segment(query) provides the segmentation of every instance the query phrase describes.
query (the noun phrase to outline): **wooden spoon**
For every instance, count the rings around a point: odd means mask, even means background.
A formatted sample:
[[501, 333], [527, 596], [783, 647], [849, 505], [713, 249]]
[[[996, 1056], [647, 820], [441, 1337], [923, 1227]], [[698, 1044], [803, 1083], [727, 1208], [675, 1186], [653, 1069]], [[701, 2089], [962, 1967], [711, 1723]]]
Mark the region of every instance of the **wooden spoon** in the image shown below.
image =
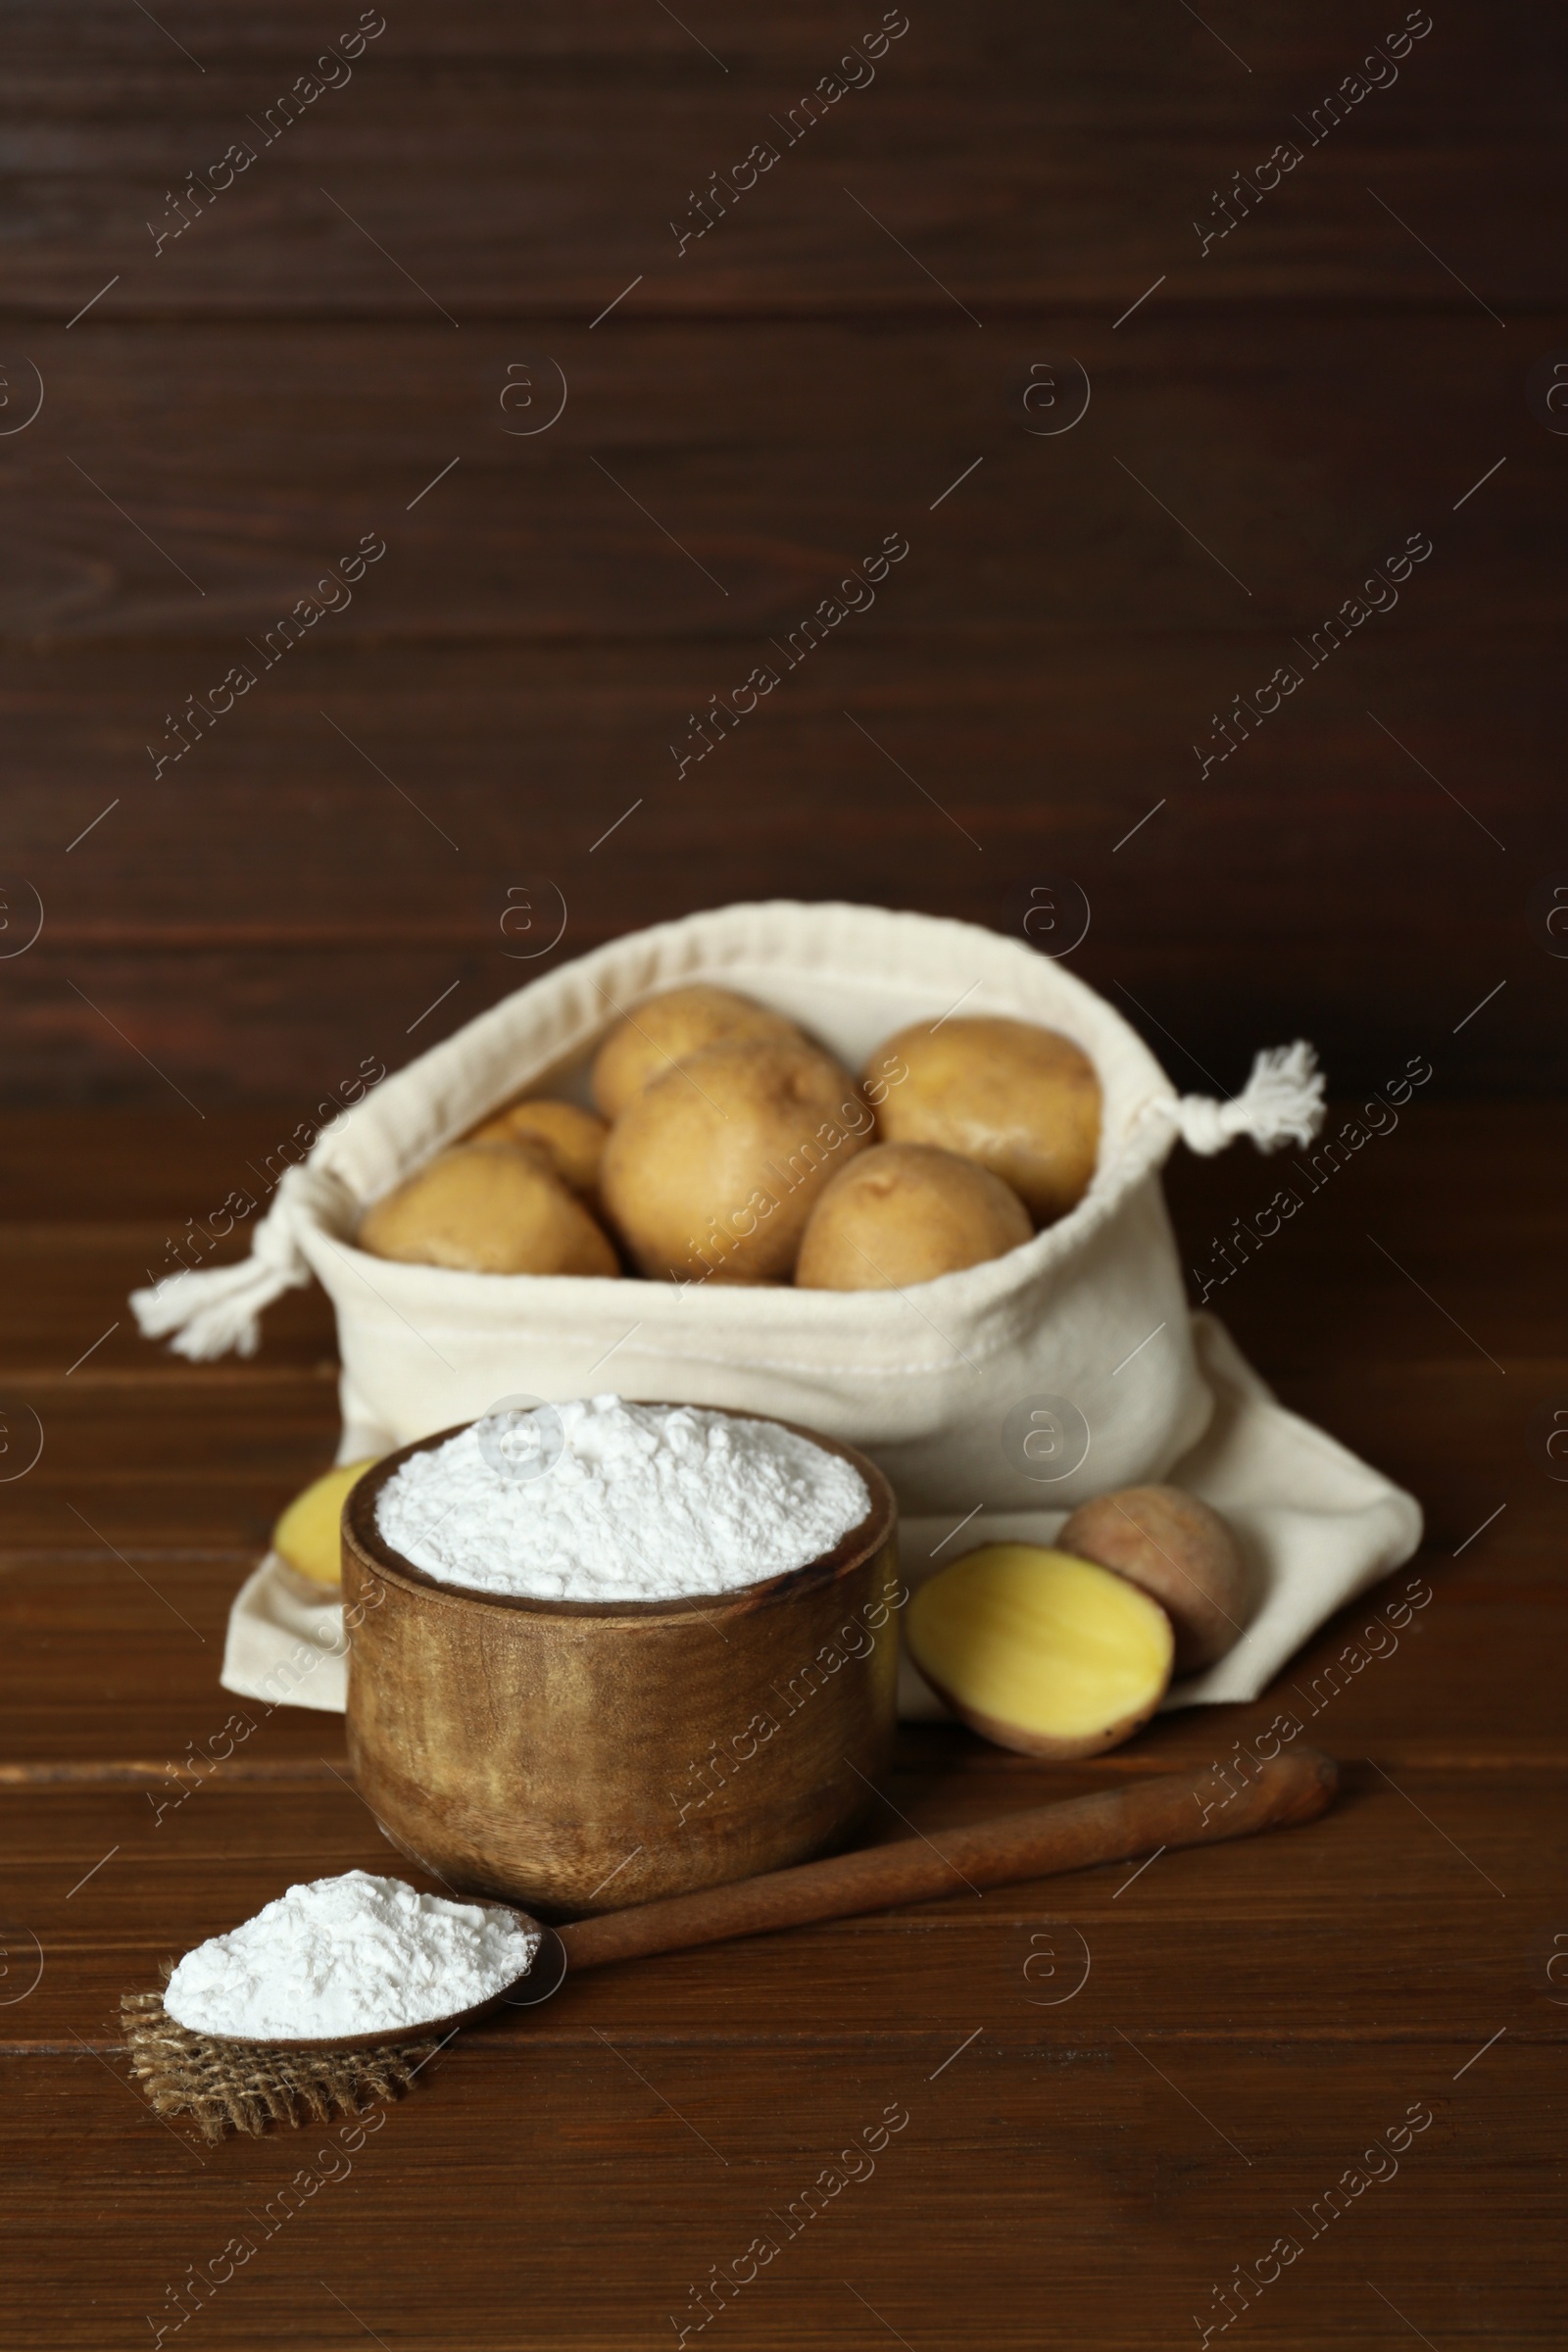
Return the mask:
[[1319, 1749], [1299, 1745], [1263, 1764], [1242, 1790], [1220, 1799], [1213, 1767], [1160, 1777], [939, 1833], [942, 1844], [920, 1836], [587, 1919], [553, 1931], [518, 1910], [510, 1915], [543, 1937], [528, 1972], [486, 2001], [463, 2012], [357, 2036], [267, 2042], [274, 2049], [360, 2049], [451, 2034], [504, 2006], [533, 2006], [557, 1992], [567, 1973], [831, 1919], [861, 1915], [951, 1895], [962, 1884], [973, 1889], [1018, 1883], [1156, 1850], [1205, 1844], [1310, 1821], [1334, 1802], [1339, 1776], [1337, 1763]]

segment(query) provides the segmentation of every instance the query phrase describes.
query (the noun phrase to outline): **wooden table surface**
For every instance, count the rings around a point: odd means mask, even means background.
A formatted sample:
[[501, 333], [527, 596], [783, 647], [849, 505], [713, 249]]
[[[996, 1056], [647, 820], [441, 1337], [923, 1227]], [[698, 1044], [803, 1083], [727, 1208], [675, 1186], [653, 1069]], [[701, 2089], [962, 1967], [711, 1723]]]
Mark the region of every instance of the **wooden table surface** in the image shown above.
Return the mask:
[[[926, 1831], [1163, 1767], [1222, 1758], [1322, 1672], [1416, 1574], [1431, 1588], [1391, 1652], [1348, 1673], [1310, 1730], [1346, 1766], [1340, 1808], [1311, 1829], [623, 1968], [576, 1981], [540, 2014], [461, 2037], [362, 2135], [322, 2127], [214, 2146], [155, 2116], [129, 2080], [117, 2021], [121, 1992], [155, 1984], [159, 1960], [234, 1924], [297, 1879], [393, 1861], [347, 1780], [341, 1720], [281, 1706], [223, 1763], [232, 1699], [217, 1684], [225, 1609], [281, 1501], [331, 1454], [335, 1418], [331, 1326], [318, 1297], [282, 1301], [256, 1360], [191, 1368], [134, 1338], [123, 1296], [190, 1209], [274, 1138], [265, 1109], [210, 1118], [194, 1141], [162, 1112], [19, 1114], [0, 1140], [7, 1442], [20, 1462], [38, 1414], [43, 1454], [5, 1488], [0, 2032], [6, 2346], [229, 2345], [506, 2347], [710, 2344], [1152, 2346], [1219, 2339], [1230, 2280], [1233, 2340], [1286, 2348], [1561, 2342], [1560, 2110], [1568, 2082], [1568, 1889], [1564, 1888], [1563, 1511], [1545, 1435], [1568, 1379], [1556, 1310], [1568, 1265], [1559, 1181], [1568, 1118], [1560, 1109], [1414, 1103], [1212, 1300], [1285, 1397], [1415, 1490], [1429, 1512], [1428, 1549], [1326, 1629], [1257, 1706], [1183, 1712], [1093, 1766], [1046, 1771], [955, 1731], [904, 1733], [888, 1803]], [[1267, 1178], [1250, 1152], [1171, 1171], [1189, 1265]], [[781, 2248], [703, 2328], [698, 2290], [768, 2230]], [[775, 2220], [835, 2165], [836, 2193], [788, 2238]]]
[[[0, 118], [8, 213], [0, 315], [0, 710], [10, 760], [3, 876], [46, 909], [36, 947], [3, 966], [0, 1085], [40, 1100], [292, 1100], [448, 1032], [544, 966], [516, 961], [520, 906], [568, 921], [560, 958], [640, 926], [737, 899], [838, 897], [969, 918], [1054, 946], [1047, 907], [1093, 908], [1074, 965], [1204, 1091], [1241, 1086], [1257, 1046], [1306, 1033], [1345, 1089], [1379, 1083], [1426, 1036], [1446, 1093], [1549, 1094], [1568, 1082], [1552, 891], [1568, 878], [1561, 807], [1564, 463], [1564, 28], [1560, 10], [1336, 0], [960, 0], [890, 9], [839, 0], [534, 0], [374, 8], [351, 73], [321, 56], [363, 14], [311, 0], [9, 0]], [[807, 660], [787, 649], [890, 532], [909, 551]], [[278, 106], [315, 60], [329, 82], [284, 133]], [[368, 535], [386, 549], [351, 585], [323, 579]], [[842, 93], [806, 133], [801, 104], [824, 82]], [[743, 159], [769, 140], [778, 162], [747, 184]], [[15, 891], [7, 955], [35, 903]]]

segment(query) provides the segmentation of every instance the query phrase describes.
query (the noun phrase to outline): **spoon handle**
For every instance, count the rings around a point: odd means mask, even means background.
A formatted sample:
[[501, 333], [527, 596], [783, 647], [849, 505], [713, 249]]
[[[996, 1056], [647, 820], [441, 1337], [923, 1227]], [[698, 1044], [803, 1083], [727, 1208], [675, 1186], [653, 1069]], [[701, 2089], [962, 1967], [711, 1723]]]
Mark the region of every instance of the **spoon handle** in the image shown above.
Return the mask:
[[573, 1971], [839, 1917], [855, 1916], [1024, 1881], [1163, 1848], [1204, 1844], [1313, 1819], [1332, 1803], [1338, 1785], [1338, 1765], [1322, 1751], [1302, 1745], [1261, 1765], [1250, 1782], [1230, 1795], [1213, 1766], [1131, 1784], [969, 1826], [866, 1848], [773, 1873], [582, 1920], [559, 1930]]

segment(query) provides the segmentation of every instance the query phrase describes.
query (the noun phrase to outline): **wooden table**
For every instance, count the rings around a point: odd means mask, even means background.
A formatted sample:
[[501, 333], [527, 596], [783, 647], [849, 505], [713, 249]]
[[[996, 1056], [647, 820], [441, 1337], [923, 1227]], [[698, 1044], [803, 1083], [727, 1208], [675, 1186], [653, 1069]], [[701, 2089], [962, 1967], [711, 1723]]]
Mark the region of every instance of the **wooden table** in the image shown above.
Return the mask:
[[[1430, 1597], [1388, 1655], [1351, 1674], [1310, 1728], [1346, 1764], [1342, 1805], [1312, 1829], [585, 1977], [535, 2017], [459, 2038], [351, 2149], [336, 2126], [211, 2146], [155, 2117], [127, 2077], [117, 2004], [168, 1956], [234, 1923], [295, 1880], [393, 1860], [349, 1785], [339, 1719], [279, 1707], [228, 1762], [207, 1762], [237, 1706], [216, 1682], [226, 1605], [279, 1504], [330, 1455], [335, 1418], [331, 1329], [318, 1298], [296, 1296], [272, 1311], [258, 1358], [191, 1369], [134, 1338], [122, 1300], [172, 1234], [292, 1123], [255, 1110], [177, 1127], [164, 1112], [13, 1116], [0, 1143], [11, 1459], [41, 1416], [42, 1458], [5, 1488], [0, 2013], [7, 2346], [236, 2345], [513, 2347], [706, 2344], [1152, 2346], [1218, 2338], [1232, 2280], [1232, 2340], [1286, 2348], [1561, 2342], [1560, 2101], [1568, 2085], [1568, 1890], [1564, 1890], [1563, 1509], [1539, 1412], [1568, 1398], [1563, 1344], [1562, 1110], [1416, 1103], [1212, 1300], [1286, 1398], [1416, 1490], [1428, 1509]], [[1276, 1712], [1273, 1692], [1252, 1708], [1190, 1710], [1089, 1768], [1046, 1772], [955, 1732], [906, 1733], [889, 1802], [925, 1829], [1229, 1751]], [[1250, 1152], [1172, 1174], [1189, 1264], [1268, 1181]], [[1412, 1572], [1336, 1619], [1288, 1675], [1307, 1688]], [[699, 2332], [701, 2287], [767, 2230], [781, 2247]], [[791, 2237], [777, 2221], [867, 2132], [875, 2149]]]
[[[1561, 821], [1564, 436], [1550, 370], [1566, 357], [1559, 12], [1398, 3], [969, 0], [946, 6], [466, 0], [374, 9], [349, 82], [321, 52], [362, 17], [314, 1], [11, 0], [6, 12], [7, 247], [0, 310], [0, 708], [9, 763], [3, 883], [31, 885], [48, 912], [34, 951], [3, 965], [0, 1080], [30, 1101], [160, 1099], [163, 1072], [194, 1103], [320, 1097], [362, 1060], [435, 1041], [545, 966], [515, 959], [567, 914], [562, 958], [641, 926], [738, 899], [836, 897], [963, 917], [1054, 946], [1049, 909], [1093, 907], [1074, 964], [1203, 1092], [1240, 1088], [1257, 1046], [1305, 1033], [1344, 1088], [1375, 1084], [1424, 1045], [1446, 1091], [1560, 1092], [1568, 1076], [1550, 893], [1568, 870]], [[808, 129], [801, 109], [856, 40], [875, 60]], [[839, 585], [892, 533], [909, 544], [875, 595]], [[316, 59], [333, 84], [284, 132], [279, 102]], [[858, 605], [806, 660], [787, 651], [839, 593]], [[1362, 585], [1415, 535], [1433, 553], [1388, 586]], [[339, 589], [318, 584], [368, 536], [387, 552]]]

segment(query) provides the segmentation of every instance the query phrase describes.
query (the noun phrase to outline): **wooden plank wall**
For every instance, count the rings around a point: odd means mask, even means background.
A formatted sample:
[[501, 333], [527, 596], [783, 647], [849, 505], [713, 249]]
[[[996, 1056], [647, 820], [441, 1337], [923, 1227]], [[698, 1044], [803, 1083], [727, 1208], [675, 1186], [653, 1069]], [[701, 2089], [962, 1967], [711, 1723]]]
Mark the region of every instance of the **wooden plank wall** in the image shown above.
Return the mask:
[[[1093, 918], [1072, 964], [1135, 1018], [1182, 1084], [1237, 1086], [1258, 1043], [1313, 1036], [1339, 1088], [1374, 1084], [1422, 1052], [1444, 1092], [1532, 1092], [1561, 1081], [1568, 966], [1546, 925], [1556, 878], [1568, 881], [1558, 664], [1565, 437], [1545, 395], [1568, 337], [1562, 275], [1561, 29], [1544, 9], [1401, 8], [985, 1], [891, 10], [811, 0], [787, 10], [632, 0], [522, 10], [484, 0], [372, 11], [274, 0], [253, 8], [16, 0], [8, 15], [5, 267], [0, 275], [0, 700], [6, 752], [2, 1082], [16, 1101], [301, 1100], [375, 1053], [394, 1064], [543, 967], [628, 928], [734, 898], [845, 896], [955, 913], [1053, 944], [1038, 909], [1085, 894]], [[772, 651], [891, 533], [909, 551], [795, 669]], [[1428, 555], [1315, 665], [1312, 633], [1416, 534]], [[368, 538], [380, 555], [284, 655], [267, 635]], [[781, 683], [698, 760], [692, 720], [763, 662]], [[510, 893], [566, 930], [547, 958], [511, 959], [500, 925]], [[1286, 663], [1302, 683], [1261, 716], [1256, 692]], [[1050, 363], [1054, 410], [1023, 388]], [[257, 682], [224, 706], [234, 664]]]

